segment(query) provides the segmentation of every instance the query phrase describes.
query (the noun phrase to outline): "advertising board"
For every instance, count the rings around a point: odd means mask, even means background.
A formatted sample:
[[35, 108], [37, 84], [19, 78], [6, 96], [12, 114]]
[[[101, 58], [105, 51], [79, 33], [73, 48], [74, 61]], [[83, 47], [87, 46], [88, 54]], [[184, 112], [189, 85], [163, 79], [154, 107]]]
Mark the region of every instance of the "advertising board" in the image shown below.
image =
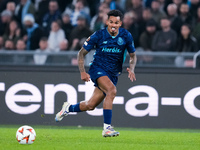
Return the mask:
[[[132, 82], [128, 79], [128, 75], [125, 71], [119, 78], [119, 81], [117, 87], [117, 95], [114, 101], [113, 108], [113, 112], [112, 125], [121, 127], [160, 128], [195, 128], [200, 129], [200, 79], [199, 74], [186, 73], [160, 72], [140, 72], [136, 72], [137, 81]], [[74, 104], [83, 100], [88, 100], [93, 92], [94, 87], [92, 82], [84, 82], [80, 80], [80, 76], [78, 71], [71, 72], [65, 71], [22, 71], [6, 71], [0, 71], [0, 114], [0, 124], [25, 124], [75, 126], [73, 125], [92, 126], [102, 126], [103, 120], [103, 109], [101, 103], [95, 110], [79, 113], [72, 113], [57, 124], [54, 120], [55, 115], [61, 108], [64, 101], [67, 101]]]

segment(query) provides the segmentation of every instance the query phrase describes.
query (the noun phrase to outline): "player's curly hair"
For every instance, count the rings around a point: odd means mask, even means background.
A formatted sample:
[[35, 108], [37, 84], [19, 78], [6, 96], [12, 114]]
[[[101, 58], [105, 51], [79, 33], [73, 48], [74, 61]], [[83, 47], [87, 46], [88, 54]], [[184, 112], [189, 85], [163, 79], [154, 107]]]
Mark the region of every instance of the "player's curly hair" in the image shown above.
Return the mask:
[[107, 13], [109, 19], [110, 16], [113, 16], [118, 17], [119, 15], [121, 22], [123, 18], [123, 15], [121, 11], [117, 10], [112, 10]]

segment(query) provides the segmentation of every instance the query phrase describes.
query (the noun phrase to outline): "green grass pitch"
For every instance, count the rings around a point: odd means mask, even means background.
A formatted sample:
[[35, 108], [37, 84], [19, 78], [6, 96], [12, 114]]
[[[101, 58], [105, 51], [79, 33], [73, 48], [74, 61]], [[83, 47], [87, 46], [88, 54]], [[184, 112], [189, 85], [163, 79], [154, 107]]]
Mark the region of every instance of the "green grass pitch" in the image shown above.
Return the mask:
[[35, 130], [37, 135], [35, 142], [31, 145], [20, 145], [17, 141], [15, 137], [16, 131], [21, 126], [6, 126], [0, 125], [0, 150], [200, 150], [200, 130], [163, 129], [142, 129], [120, 128], [115, 129], [120, 132], [120, 137], [104, 138], [101, 135], [102, 130], [101, 127], [97, 128], [81, 127], [83, 128], [71, 127], [63, 127], [41, 126], [32, 126]]

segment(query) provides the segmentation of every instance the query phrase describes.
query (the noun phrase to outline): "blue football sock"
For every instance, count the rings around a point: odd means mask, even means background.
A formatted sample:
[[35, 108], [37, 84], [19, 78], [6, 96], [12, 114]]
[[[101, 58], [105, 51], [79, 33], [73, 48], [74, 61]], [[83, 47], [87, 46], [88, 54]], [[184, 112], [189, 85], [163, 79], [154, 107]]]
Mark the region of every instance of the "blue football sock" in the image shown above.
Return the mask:
[[106, 109], [104, 109], [103, 112], [104, 119], [104, 123], [109, 124], [111, 124], [112, 114], [112, 110]]
[[80, 108], [79, 104], [80, 106], [80, 103], [76, 103], [78, 104], [72, 105], [69, 107], [69, 112], [81, 112]]

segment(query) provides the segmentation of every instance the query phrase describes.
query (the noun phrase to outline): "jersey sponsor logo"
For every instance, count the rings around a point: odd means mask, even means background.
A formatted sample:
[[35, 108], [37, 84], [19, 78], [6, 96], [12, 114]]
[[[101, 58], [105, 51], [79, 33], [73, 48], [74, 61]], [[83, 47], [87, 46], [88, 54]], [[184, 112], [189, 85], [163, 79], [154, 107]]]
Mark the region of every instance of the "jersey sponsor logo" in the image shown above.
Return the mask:
[[103, 41], [103, 44], [107, 44], [107, 41]]
[[120, 37], [119, 37], [117, 42], [119, 46], [120, 45], [123, 45], [124, 42], [122, 38]]
[[119, 53], [123, 51], [119, 49], [114, 47], [115, 48], [104, 48], [103, 47], [102, 52], [106, 52]]

